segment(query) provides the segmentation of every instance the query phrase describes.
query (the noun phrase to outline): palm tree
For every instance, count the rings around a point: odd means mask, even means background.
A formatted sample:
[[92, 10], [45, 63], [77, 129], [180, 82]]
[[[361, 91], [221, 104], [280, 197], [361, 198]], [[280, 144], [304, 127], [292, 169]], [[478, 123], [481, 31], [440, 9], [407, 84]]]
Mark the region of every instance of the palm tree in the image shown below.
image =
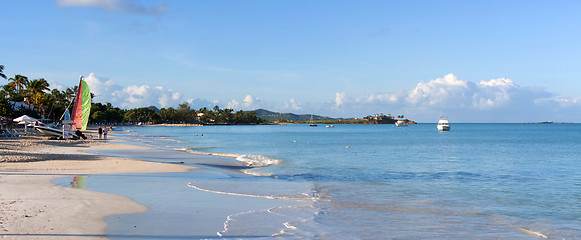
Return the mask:
[[27, 77], [22, 75], [15, 75], [15, 77], [7, 80], [12, 81], [10, 84], [11, 85], [17, 89], [18, 93], [21, 93], [22, 88], [26, 86], [28, 86], [27, 85], [29, 81]]
[[75, 98], [76, 94], [78, 91], [78, 86], [74, 86], [73, 88], [67, 88], [65, 91], [65, 96], [68, 100], [69, 102], [73, 100]]
[[15, 97], [16, 94], [17, 96], [15, 89], [12, 85], [8, 84], [2, 86], [2, 90], [11, 98]]
[[43, 108], [47, 106], [41, 106], [39, 105], [44, 105], [42, 100], [44, 99], [45, 95], [45, 91], [51, 90], [49, 88], [49, 83], [43, 78], [39, 79], [36, 79], [28, 82], [27, 87], [27, 91], [29, 94], [31, 98], [34, 105], [42, 109]]
[[3, 79], [7, 79], [7, 76], [3, 73], [4, 65], [0, 65], [0, 77], [5, 78]]
[[35, 95], [38, 94], [44, 94], [44, 92], [50, 90], [49, 87], [49, 83], [43, 78], [39, 79], [36, 79], [28, 82], [27, 84], [27, 88], [28, 92]]

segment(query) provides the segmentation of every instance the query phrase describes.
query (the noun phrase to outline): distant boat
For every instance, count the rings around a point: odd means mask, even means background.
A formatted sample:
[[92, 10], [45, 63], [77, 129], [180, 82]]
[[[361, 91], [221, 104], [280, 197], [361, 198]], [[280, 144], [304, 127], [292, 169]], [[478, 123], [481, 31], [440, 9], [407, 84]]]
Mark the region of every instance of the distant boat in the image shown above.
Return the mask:
[[314, 123], [313, 119], [313, 115], [312, 113], [310, 121], [310, 125], [309, 126], [313, 127], [317, 127], [318, 125]]
[[538, 123], [542, 124], [551, 124], [554, 122], [552, 121], [542, 121]]
[[334, 125], [326, 125], [326, 128], [334, 128]]
[[438, 123], [437, 128], [440, 131], [448, 131], [450, 130], [449, 119], [448, 121], [447, 117], [440, 117], [440, 119]]
[[408, 123], [406, 121], [402, 120], [399, 120], [395, 123], [396, 127], [404, 127], [408, 126]]

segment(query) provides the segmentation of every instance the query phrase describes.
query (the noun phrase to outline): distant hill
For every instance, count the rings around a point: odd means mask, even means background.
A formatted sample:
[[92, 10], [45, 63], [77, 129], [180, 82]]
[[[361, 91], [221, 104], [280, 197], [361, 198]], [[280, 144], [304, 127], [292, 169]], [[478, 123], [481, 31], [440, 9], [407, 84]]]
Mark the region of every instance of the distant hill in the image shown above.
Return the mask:
[[306, 122], [311, 120], [311, 115], [313, 120], [314, 121], [329, 120], [333, 120], [333, 118], [315, 115], [307, 114], [301, 114], [301, 115], [290, 113], [279, 113], [270, 111], [263, 109], [262, 109], [253, 110], [256, 112], [256, 116], [260, 118], [264, 119], [268, 121], [275, 121], [280, 120], [292, 122]]
[[159, 108], [158, 108], [155, 106], [151, 106], [147, 107], [147, 108], [152, 110], [156, 113], [160, 111]]

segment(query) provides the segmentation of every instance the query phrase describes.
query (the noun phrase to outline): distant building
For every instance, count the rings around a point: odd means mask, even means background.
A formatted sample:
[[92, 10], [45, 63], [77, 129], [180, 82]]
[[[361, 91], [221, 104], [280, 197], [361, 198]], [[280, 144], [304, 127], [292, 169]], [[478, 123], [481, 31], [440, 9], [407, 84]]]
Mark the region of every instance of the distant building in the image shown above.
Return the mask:
[[378, 113], [380, 114], [376, 114], [365, 117], [364, 119], [366, 119], [372, 124], [391, 124], [395, 123], [395, 121], [392, 115], [388, 114], [389, 115], [385, 115], [382, 113]]
[[10, 103], [12, 106], [13, 110], [19, 110], [28, 109], [33, 110], [34, 108], [34, 106], [30, 104], [28, 98], [23, 98], [25, 99], [21, 102], [10, 101]]
[[375, 115], [371, 116], [371, 119], [379, 121], [386, 119], [393, 119], [393, 118], [390, 114], [386, 115], [382, 114], [384, 113], [380, 113], [378, 114], [373, 114]]

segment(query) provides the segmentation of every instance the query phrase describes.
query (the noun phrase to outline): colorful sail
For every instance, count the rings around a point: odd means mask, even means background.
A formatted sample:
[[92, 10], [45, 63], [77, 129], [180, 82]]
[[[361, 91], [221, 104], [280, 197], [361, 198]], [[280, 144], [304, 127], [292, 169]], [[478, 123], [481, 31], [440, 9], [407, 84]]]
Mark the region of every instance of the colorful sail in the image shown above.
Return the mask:
[[73, 119], [75, 128], [85, 131], [88, 121], [90, 112], [91, 104], [91, 96], [89, 88], [87, 83], [81, 78], [73, 111]]

